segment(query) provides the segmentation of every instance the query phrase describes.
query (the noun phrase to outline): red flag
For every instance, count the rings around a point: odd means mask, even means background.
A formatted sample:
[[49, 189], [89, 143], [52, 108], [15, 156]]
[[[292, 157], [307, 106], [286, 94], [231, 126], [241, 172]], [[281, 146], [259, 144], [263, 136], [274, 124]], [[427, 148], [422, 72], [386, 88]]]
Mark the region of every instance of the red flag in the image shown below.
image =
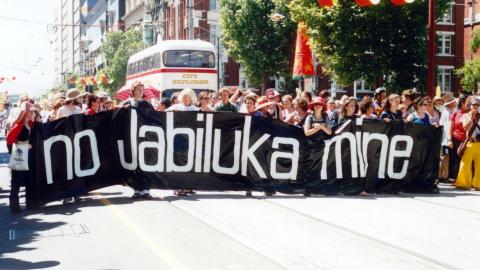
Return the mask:
[[362, 7], [366, 7], [379, 4], [380, 2], [380, 0], [355, 0], [355, 1], [358, 5]]
[[313, 64], [312, 53], [310, 48], [308, 44], [308, 36], [305, 34], [306, 26], [304, 22], [299, 22], [298, 26], [296, 44], [295, 56], [293, 72], [293, 76], [311, 76], [315, 75], [314, 65]]
[[415, 1], [413, 0], [391, 0], [391, 3], [396, 6], [399, 6], [412, 3]]

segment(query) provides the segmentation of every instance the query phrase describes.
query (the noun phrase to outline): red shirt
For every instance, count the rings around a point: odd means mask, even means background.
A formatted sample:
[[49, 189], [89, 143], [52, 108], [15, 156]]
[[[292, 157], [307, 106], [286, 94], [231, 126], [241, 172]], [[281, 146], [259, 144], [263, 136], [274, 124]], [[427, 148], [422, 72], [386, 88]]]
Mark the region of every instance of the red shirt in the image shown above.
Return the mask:
[[91, 108], [90, 108], [86, 110], [86, 115], [92, 115], [96, 114], [96, 111]]
[[451, 114], [450, 118], [451, 124], [450, 131], [452, 138], [453, 138], [460, 141], [464, 141], [466, 138], [466, 132], [463, 126], [462, 122], [462, 118], [464, 114], [469, 112], [458, 110], [457, 111]]
[[[25, 123], [23, 121], [21, 122], [13, 125], [13, 126], [8, 133], [6, 138], [7, 144], [7, 145], [11, 145], [17, 141], [17, 138], [22, 131], [25, 127]], [[33, 127], [33, 121], [29, 121], [29, 126], [32, 127]]]

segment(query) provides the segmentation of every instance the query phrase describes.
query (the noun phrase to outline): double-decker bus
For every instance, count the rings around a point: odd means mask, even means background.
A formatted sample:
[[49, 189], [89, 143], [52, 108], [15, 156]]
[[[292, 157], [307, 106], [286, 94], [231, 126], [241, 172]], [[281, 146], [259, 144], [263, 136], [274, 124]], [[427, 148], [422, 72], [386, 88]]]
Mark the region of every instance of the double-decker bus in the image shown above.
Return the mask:
[[127, 72], [127, 84], [131, 84], [135, 81], [139, 80], [146, 85], [150, 85], [161, 91], [161, 97], [169, 97], [175, 92], [180, 91], [185, 88], [193, 88], [197, 94], [202, 91], [217, 91], [217, 74], [215, 46], [211, 43], [199, 40], [168, 40], [162, 41], [155, 45], [137, 53], [131, 56], [128, 61]]

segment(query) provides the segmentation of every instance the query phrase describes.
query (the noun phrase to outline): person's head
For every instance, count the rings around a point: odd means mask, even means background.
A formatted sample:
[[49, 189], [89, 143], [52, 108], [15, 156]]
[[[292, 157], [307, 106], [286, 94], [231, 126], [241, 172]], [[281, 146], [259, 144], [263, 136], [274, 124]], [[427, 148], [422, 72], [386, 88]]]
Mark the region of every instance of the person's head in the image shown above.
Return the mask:
[[256, 109], [256, 100], [254, 96], [246, 96], [245, 98], [245, 102], [246, 108], [248, 113], [251, 113], [255, 111]]
[[229, 89], [225, 87], [224, 87], [219, 90], [219, 95], [221, 100], [223, 104], [225, 104], [229, 103], [229, 98], [230, 92], [229, 94]]
[[97, 111], [99, 108], [99, 98], [95, 95], [90, 93], [90, 94], [87, 95], [87, 108], [90, 109], [94, 109], [92, 110]]
[[404, 118], [408, 111], [408, 106], [405, 104], [400, 104], [398, 108], [398, 111], [399, 109], [402, 113], [402, 116], [404, 116]]
[[334, 99], [333, 98], [329, 98], [331, 99], [328, 99], [327, 104], [327, 110], [330, 111], [334, 111], [336, 108], [336, 103]]
[[433, 106], [434, 104], [435, 108], [438, 108], [444, 105], [444, 103], [442, 97], [436, 96], [435, 96], [433, 100]]
[[178, 98], [179, 102], [186, 106], [189, 106], [197, 103], [197, 98], [195, 92], [190, 88], [185, 88], [179, 93]]
[[362, 102], [360, 102], [359, 107], [360, 110], [363, 115], [371, 115], [374, 111], [375, 110], [373, 105], [373, 101], [371, 100], [362, 100]]
[[171, 101], [172, 106], [174, 104], [180, 103], [179, 102], [178, 97], [178, 93], [174, 93], [174, 95], [173, 93], [170, 99]]
[[352, 97], [349, 97], [349, 98], [345, 100], [342, 106], [342, 111], [341, 109], [340, 116], [343, 117], [350, 117], [356, 114], [356, 113], [358, 109], [357, 102], [356, 98]]
[[383, 106], [383, 111], [387, 111], [396, 112], [400, 103], [400, 98], [398, 94], [390, 94], [386, 100]]
[[301, 95], [301, 97], [307, 100], [307, 104], [308, 103], [312, 102], [312, 96], [311, 92], [307, 91], [303, 91]]
[[424, 96], [424, 100], [427, 104], [427, 111], [433, 111], [433, 103], [432, 99], [428, 96]]
[[428, 101], [427, 97], [417, 97], [414, 101], [414, 109], [415, 109], [417, 113], [423, 113], [427, 111]]
[[211, 106], [215, 106], [218, 101], [218, 93], [214, 92], [210, 93], [210, 104]]
[[131, 89], [131, 93], [132, 97], [136, 100], [140, 100], [143, 98], [144, 92], [144, 86], [142, 82], [138, 81], [137, 81], [133, 83]]
[[286, 108], [288, 109], [293, 108], [293, 97], [290, 95], [286, 95], [282, 97], [282, 101], [285, 107]]
[[375, 90], [374, 95], [375, 99], [381, 102], [386, 99], [386, 94], [387, 96], [386, 89], [384, 87], [380, 87]]
[[451, 95], [450, 94], [446, 94], [442, 96], [442, 99], [445, 107], [450, 108], [448, 109], [453, 110], [455, 107], [457, 102], [455, 98]]
[[477, 113], [480, 105], [480, 100], [477, 98], [473, 96], [471, 96], [468, 102], [470, 111], [474, 113]]
[[299, 113], [305, 114], [308, 110], [308, 103], [307, 99], [303, 98], [299, 98], [296, 102], [295, 106], [295, 110]]
[[167, 98], [163, 98], [160, 102], [159, 109], [159, 111], [163, 111], [170, 107], [172, 104], [171, 100]]
[[318, 97], [315, 97], [312, 101], [312, 102], [308, 104], [308, 106], [309, 110], [314, 111], [314, 113], [320, 113], [323, 111], [325, 111], [326, 104], [323, 102], [322, 98]]
[[67, 91], [65, 102], [65, 105], [69, 106], [73, 106], [77, 105], [77, 100], [82, 97], [81, 96], [80, 92], [77, 89], [73, 88]]
[[199, 98], [199, 106], [202, 107], [207, 107], [209, 105], [210, 101], [210, 96], [208, 92], [204, 91], [202, 91], [199, 95], [198, 100]]
[[281, 102], [280, 101], [280, 99], [281, 97], [279, 92], [275, 90], [274, 92], [273, 90], [274, 96], [273, 101], [277, 103]]
[[113, 110], [114, 106], [114, 104], [113, 100], [109, 97], [108, 96], [105, 100], [104, 98], [104, 108], [106, 111], [111, 110]]
[[330, 96], [330, 94], [328, 90], [325, 89], [320, 91], [318, 96], [324, 100], [328, 100]]
[[457, 109], [465, 111], [466, 109], [467, 111], [467, 102], [468, 96], [463, 94], [458, 97], [457, 105]]
[[22, 119], [23, 122], [34, 121], [35, 114], [36, 108], [32, 105], [34, 104], [30, 103], [27, 99], [27, 101], [22, 101], [20, 105], [20, 109], [25, 112], [25, 113]]
[[410, 107], [413, 103], [415, 99], [415, 91], [412, 89], [407, 89], [402, 92], [401, 100], [402, 104], [404, 104], [408, 107]]

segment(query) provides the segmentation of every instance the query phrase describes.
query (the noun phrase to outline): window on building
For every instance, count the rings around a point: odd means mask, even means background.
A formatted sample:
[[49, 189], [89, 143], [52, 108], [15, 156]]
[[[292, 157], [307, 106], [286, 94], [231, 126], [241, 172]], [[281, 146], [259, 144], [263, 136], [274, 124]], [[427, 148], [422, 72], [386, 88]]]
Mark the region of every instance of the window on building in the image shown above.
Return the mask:
[[217, 10], [218, 4], [218, 0], [210, 0], [210, 10]]
[[355, 84], [356, 89], [354, 90], [359, 91], [371, 91], [371, 87], [367, 84], [365, 80], [361, 79], [356, 81], [356, 86]]
[[445, 33], [439, 32], [441, 33], [437, 33], [438, 42], [437, 43], [437, 54], [442, 55], [452, 55], [452, 39], [453, 33]]
[[452, 91], [452, 87], [451, 83], [452, 79], [452, 71], [453, 67], [443, 67], [439, 66], [438, 68], [438, 72], [437, 83], [440, 87], [442, 92], [448, 91]]
[[440, 23], [444, 23], [449, 24], [453, 23], [453, 11], [454, 3], [450, 3], [446, 11], [443, 15], [443, 16], [438, 19], [439, 24]]

